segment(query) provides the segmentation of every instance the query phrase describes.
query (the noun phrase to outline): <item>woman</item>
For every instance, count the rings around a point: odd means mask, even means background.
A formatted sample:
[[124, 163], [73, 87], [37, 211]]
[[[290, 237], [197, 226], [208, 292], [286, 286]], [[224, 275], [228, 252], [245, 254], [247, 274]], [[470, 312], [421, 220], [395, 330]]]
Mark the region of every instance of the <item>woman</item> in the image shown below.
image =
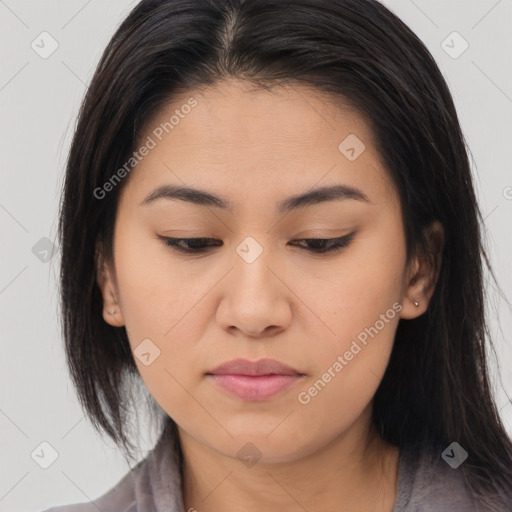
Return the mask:
[[447, 85], [426, 46], [390, 11], [374, 0], [143, 0], [134, 8], [107, 46], [84, 100], [69, 156], [60, 220], [62, 251], [61, 292], [67, 358], [81, 401], [92, 422], [130, 456], [131, 389], [142, 381], [163, 428], [156, 448], [112, 489], [89, 504], [54, 508], [50, 511], [107, 510], [111, 511], [326, 510], [394, 512], [415, 511], [503, 511], [512, 509], [512, 447], [491, 396], [486, 366], [487, 325], [484, 310], [482, 260], [489, 264], [481, 239], [481, 216], [475, 196], [464, 139]]

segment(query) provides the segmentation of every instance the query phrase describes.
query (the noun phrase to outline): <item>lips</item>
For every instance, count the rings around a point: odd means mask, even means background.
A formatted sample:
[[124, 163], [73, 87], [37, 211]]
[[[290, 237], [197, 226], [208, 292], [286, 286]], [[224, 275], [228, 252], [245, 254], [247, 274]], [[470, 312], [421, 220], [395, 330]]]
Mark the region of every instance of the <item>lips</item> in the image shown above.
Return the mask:
[[273, 375], [302, 375], [300, 372], [291, 367], [272, 359], [262, 359], [254, 362], [244, 359], [236, 359], [220, 365], [214, 370], [208, 373], [215, 375], [233, 374], [250, 376]]
[[264, 359], [254, 362], [243, 359], [236, 359], [223, 364], [205, 375], [225, 392], [247, 401], [261, 401], [269, 399], [287, 389], [300, 380], [304, 374], [289, 366], [272, 359]]

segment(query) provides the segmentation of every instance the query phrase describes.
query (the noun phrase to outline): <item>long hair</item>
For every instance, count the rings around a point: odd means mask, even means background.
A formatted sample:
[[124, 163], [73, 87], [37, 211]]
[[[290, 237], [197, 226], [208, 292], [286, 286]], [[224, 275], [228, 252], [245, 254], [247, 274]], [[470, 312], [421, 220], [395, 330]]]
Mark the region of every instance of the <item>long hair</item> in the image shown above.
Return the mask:
[[492, 346], [486, 317], [483, 264], [492, 272], [483, 241], [483, 222], [473, 187], [468, 152], [449, 89], [435, 61], [421, 40], [391, 11], [374, 0], [143, 0], [134, 8], [115, 33], [104, 52], [83, 100], [67, 164], [59, 224], [62, 259], [60, 287], [63, 326], [67, 362], [82, 405], [98, 432], [104, 432], [129, 454], [132, 446], [127, 433], [130, 411], [127, 398], [138, 374], [124, 327], [115, 328], [102, 321], [102, 296], [95, 280], [99, 257], [111, 262], [113, 230], [118, 198], [127, 177], [102, 199], [95, 192], [129, 159], [148, 120], [178, 92], [204, 87], [233, 77], [266, 89], [282, 84], [299, 84], [327, 93], [354, 107], [367, 120], [374, 134], [376, 147], [399, 194], [403, 215], [408, 261], [417, 250], [429, 250], [422, 230], [434, 220], [440, 220], [446, 233], [438, 282], [427, 311], [415, 320], [400, 320], [388, 368], [374, 398], [373, 423], [383, 438], [399, 447], [459, 443], [470, 455], [460, 469], [475, 496], [491, 496], [486, 511], [505, 504], [505, 490], [512, 488], [512, 444], [502, 424], [491, 393], [485, 354]]

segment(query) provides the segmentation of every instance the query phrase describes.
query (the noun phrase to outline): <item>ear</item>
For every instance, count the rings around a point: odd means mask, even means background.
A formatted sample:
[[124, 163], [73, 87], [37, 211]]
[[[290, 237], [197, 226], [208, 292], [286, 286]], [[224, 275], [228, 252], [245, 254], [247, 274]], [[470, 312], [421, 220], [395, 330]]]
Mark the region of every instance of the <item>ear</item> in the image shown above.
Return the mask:
[[121, 327], [125, 324], [119, 303], [116, 284], [113, 278], [113, 271], [107, 263], [103, 261], [101, 256], [97, 258], [97, 282], [103, 298], [103, 319], [109, 324], [116, 327]]
[[[418, 317], [426, 311], [436, 286], [442, 262], [442, 254], [444, 246], [444, 229], [442, 224], [437, 220], [425, 228], [425, 238], [427, 242], [427, 248], [415, 255], [409, 266], [404, 293], [404, 298], [400, 318], [411, 319]], [[418, 307], [413, 303], [419, 303]]]

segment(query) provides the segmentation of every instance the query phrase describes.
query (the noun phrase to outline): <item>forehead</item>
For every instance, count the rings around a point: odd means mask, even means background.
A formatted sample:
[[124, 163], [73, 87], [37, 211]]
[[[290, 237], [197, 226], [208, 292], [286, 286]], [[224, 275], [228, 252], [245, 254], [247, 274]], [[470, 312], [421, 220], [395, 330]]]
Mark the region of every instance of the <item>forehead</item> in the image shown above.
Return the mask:
[[[332, 146], [347, 129], [357, 133], [360, 138], [372, 143], [373, 135], [359, 112], [340, 99], [313, 88], [298, 84], [283, 84], [268, 90], [251, 86], [242, 81], [232, 80], [220, 82], [200, 89], [183, 92], [176, 96], [159, 111], [148, 124], [146, 132], [151, 132], [151, 128], [163, 125], [168, 121], [174, 112], [182, 110], [192, 97], [197, 103], [189, 112], [181, 116], [179, 122], [172, 129], [176, 143], [183, 147], [206, 144], [208, 149], [215, 150], [215, 146], [232, 146], [242, 152], [251, 150], [255, 144], [277, 147], [282, 144], [304, 148], [327, 148]], [[193, 139], [189, 137], [193, 130]]]
[[[290, 84], [266, 90], [237, 81], [227, 81], [199, 89], [184, 91], [175, 96], [151, 118], [140, 138], [138, 148], [151, 138], [153, 148], [139, 162], [131, 173], [130, 180], [137, 189], [146, 191], [154, 186], [165, 183], [196, 186], [218, 192], [225, 196], [237, 195], [242, 187], [250, 191], [263, 190], [279, 196], [301, 192], [318, 184], [341, 183], [365, 189], [369, 195], [378, 195], [390, 188], [391, 184], [375, 148], [372, 131], [360, 113], [333, 96], [298, 84]], [[346, 140], [361, 154], [355, 159], [346, 158]]]

